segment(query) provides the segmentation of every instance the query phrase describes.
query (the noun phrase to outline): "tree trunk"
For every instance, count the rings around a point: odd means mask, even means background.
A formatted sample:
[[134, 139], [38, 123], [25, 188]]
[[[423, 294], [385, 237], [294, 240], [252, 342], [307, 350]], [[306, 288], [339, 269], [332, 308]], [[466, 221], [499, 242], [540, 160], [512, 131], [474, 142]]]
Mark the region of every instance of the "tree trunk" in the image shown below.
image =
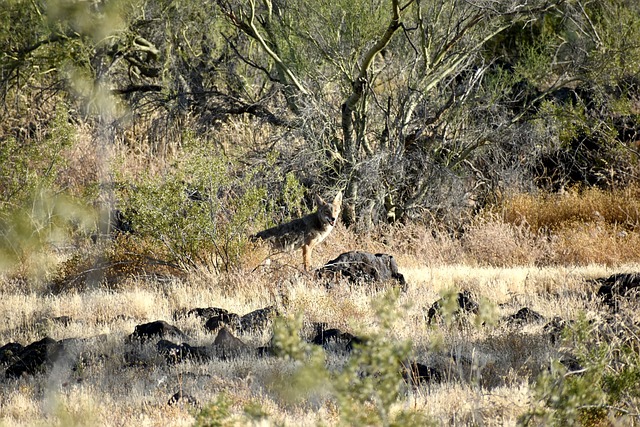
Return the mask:
[[[341, 115], [343, 136], [343, 153], [347, 166], [345, 172], [348, 178], [345, 194], [345, 199], [343, 211], [343, 221], [348, 227], [356, 222], [358, 214], [356, 209], [359, 184], [358, 157], [358, 148], [356, 141], [364, 135], [354, 136], [354, 114], [363, 96], [367, 81], [367, 73], [375, 56], [387, 46], [393, 35], [401, 26], [400, 19], [400, 9], [398, 0], [392, 0], [392, 18], [387, 29], [379, 41], [366, 52], [357, 77], [352, 84], [352, 92], [342, 105]], [[356, 127], [356, 131], [365, 128], [361, 122]], [[359, 120], [366, 120], [362, 113]]]

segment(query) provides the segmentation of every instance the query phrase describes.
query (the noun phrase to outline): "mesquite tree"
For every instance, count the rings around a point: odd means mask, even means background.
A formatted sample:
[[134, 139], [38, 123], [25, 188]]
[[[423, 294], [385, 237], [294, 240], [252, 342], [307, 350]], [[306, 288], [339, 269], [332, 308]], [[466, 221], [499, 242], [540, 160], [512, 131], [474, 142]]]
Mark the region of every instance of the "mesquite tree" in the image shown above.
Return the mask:
[[[335, 109], [340, 111], [341, 139], [329, 145], [334, 152], [330, 158], [337, 159], [338, 183], [346, 188], [344, 218], [348, 224], [354, 223], [358, 216], [370, 221], [377, 202], [379, 208], [407, 212], [422, 204], [432, 184], [427, 174], [406, 178], [407, 168], [416, 168], [405, 159], [411, 157], [411, 142], [429, 133], [431, 140], [456, 138], [460, 141], [448, 158], [445, 166], [452, 170], [467, 159], [474, 150], [486, 143], [486, 135], [462, 136], [459, 129], [448, 128], [444, 120], [447, 110], [469, 103], [492, 61], [482, 57], [484, 46], [506, 29], [538, 19], [561, 2], [551, 0], [502, 2], [499, 6], [490, 1], [416, 0], [402, 4], [396, 0], [369, 2], [308, 2], [303, 0], [288, 2], [261, 1], [237, 2], [219, 0], [220, 9], [236, 29], [257, 42], [266, 55], [245, 53], [244, 60], [262, 68], [271, 80], [281, 84], [293, 114], [304, 114], [305, 105], [318, 105], [318, 99], [332, 99]], [[389, 177], [371, 177], [375, 163], [380, 169], [379, 173]], [[327, 90], [334, 91], [331, 95], [318, 93]], [[274, 72], [269, 71], [268, 62], [273, 64]]]
[[[491, 0], [328, 0], [108, 1], [93, 5], [62, 0], [43, 5], [25, 0], [12, 0], [0, 12], [2, 22], [23, 21], [20, 27], [1, 27], [0, 93], [7, 115], [21, 119], [3, 122], [5, 134], [31, 128], [29, 124], [12, 124], [47, 107], [45, 102], [30, 102], [53, 94], [65, 99], [73, 113], [91, 121], [91, 107], [101, 89], [118, 108], [107, 127], [138, 143], [148, 144], [153, 155], [163, 155], [163, 147], [181, 140], [186, 129], [203, 136], [233, 116], [247, 117], [275, 134], [270, 143], [254, 150], [258, 157], [269, 151], [281, 151], [282, 167], [294, 173], [312, 191], [330, 187], [345, 189], [345, 219], [347, 223], [450, 216], [511, 186], [521, 190], [532, 184], [556, 188], [571, 182], [604, 183], [605, 170], [627, 164], [629, 153], [615, 151], [618, 145], [629, 151], [638, 129], [635, 108], [638, 90], [640, 6], [632, 0], [510, 0], [498, 2]], [[113, 25], [95, 25], [113, 16]], [[82, 85], [68, 84], [79, 75]], [[79, 97], [89, 102], [73, 105]], [[109, 29], [98, 35], [93, 28]]]

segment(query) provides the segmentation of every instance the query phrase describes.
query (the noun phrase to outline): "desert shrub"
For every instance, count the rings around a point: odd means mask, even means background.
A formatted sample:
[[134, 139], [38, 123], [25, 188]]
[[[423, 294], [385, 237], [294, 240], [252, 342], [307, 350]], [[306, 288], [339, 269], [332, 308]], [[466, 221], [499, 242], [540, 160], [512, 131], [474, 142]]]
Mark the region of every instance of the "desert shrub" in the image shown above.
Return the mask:
[[267, 225], [270, 226], [281, 223], [302, 215], [308, 210], [312, 208], [313, 199], [312, 195], [300, 181], [297, 174], [289, 169], [288, 159], [280, 152], [275, 150], [266, 154], [264, 158], [252, 165], [252, 181], [265, 187], [268, 196], [264, 201], [269, 215]]
[[78, 200], [64, 194], [55, 194], [49, 190], [41, 188], [35, 188], [19, 205], [4, 209], [0, 214], [0, 272], [5, 271], [18, 275], [26, 279], [32, 279], [36, 281], [47, 276], [55, 267], [56, 261], [56, 248], [65, 244], [77, 233], [86, 233], [91, 230], [95, 222], [95, 213], [90, 207]]
[[287, 172], [285, 175], [285, 179], [283, 184], [281, 199], [281, 207], [286, 210], [287, 215], [281, 219], [285, 220], [291, 219], [294, 215], [300, 217], [302, 213], [299, 207], [305, 194], [305, 190], [301, 183], [298, 180], [293, 172]]
[[341, 421], [346, 425], [428, 425], [429, 421], [425, 414], [405, 408], [399, 409], [397, 407], [404, 395], [405, 385], [401, 375], [402, 362], [406, 361], [411, 352], [411, 342], [390, 339], [395, 322], [399, 319], [399, 312], [393, 307], [397, 300], [397, 294], [391, 291], [378, 301], [374, 301], [376, 328], [365, 336], [359, 345], [355, 343], [353, 353], [344, 366], [333, 369], [326, 368], [323, 348], [304, 342], [300, 337], [299, 332], [302, 326], [301, 316], [289, 321], [281, 319], [274, 327], [273, 344], [279, 356], [294, 361], [297, 366], [292, 378], [284, 378], [275, 384], [276, 389], [286, 393], [285, 397], [297, 399], [315, 392], [329, 394], [337, 404]]
[[162, 175], [145, 174], [135, 186], [125, 188], [121, 191], [120, 198], [126, 216], [131, 219], [136, 238], [151, 239], [156, 242], [158, 252], [165, 261], [178, 264], [185, 269], [196, 267], [212, 268], [217, 271], [227, 271], [237, 265], [248, 244], [248, 237], [255, 224], [264, 224], [268, 207], [263, 201], [267, 196], [263, 186], [253, 181], [254, 172], [250, 171], [243, 175], [237, 175], [232, 162], [206, 144], [198, 146], [194, 143], [185, 149], [184, 155]]
[[520, 420], [521, 425], [594, 425], [627, 424], [637, 418], [640, 408], [640, 393], [637, 386], [640, 376], [640, 356], [638, 352], [638, 338], [633, 329], [624, 326], [619, 317], [610, 323], [589, 322], [583, 317], [566, 334], [567, 345], [571, 348], [582, 368], [576, 371], [570, 371], [558, 361], [554, 361], [549, 370], [543, 372], [536, 380], [534, 391], [534, 405]]
[[575, 106], [571, 104], [559, 106], [552, 102], [543, 102], [538, 115], [556, 129], [558, 140], [542, 150], [534, 166], [534, 181], [539, 188], [554, 191], [573, 185], [597, 186], [601, 188], [609, 188], [617, 183], [625, 184], [633, 165], [632, 158], [616, 139], [615, 131], [608, 123], [608, 114], [596, 113], [592, 105], [588, 110], [582, 105]]
[[228, 397], [223, 394], [219, 394], [216, 400], [210, 403], [198, 412], [195, 417], [194, 427], [220, 427], [237, 425], [232, 421], [230, 409], [231, 403]]
[[81, 251], [77, 251], [71, 256], [57, 266], [55, 273], [48, 285], [48, 291], [54, 294], [70, 291], [84, 291], [93, 287], [100, 287], [121, 290], [126, 278], [143, 276], [160, 277], [179, 277], [184, 274], [181, 266], [167, 261], [163, 258], [166, 254], [158, 253], [156, 242], [150, 238], [136, 237], [129, 235], [122, 234], [115, 236], [114, 241], [107, 241]]
[[4, 165], [0, 171], [0, 215], [8, 209], [24, 206], [40, 188], [48, 188], [56, 191], [55, 182], [64, 165], [63, 150], [72, 144], [75, 136], [75, 127], [68, 122], [68, 115], [62, 106], [54, 111], [44, 126], [46, 130], [36, 138], [17, 137], [10, 135], [0, 143], [0, 164]]
[[61, 247], [66, 245], [79, 234], [87, 234], [95, 225], [95, 212], [84, 200], [73, 196], [75, 189], [63, 185], [66, 162], [64, 152], [75, 144], [76, 128], [69, 122], [69, 114], [63, 104], [59, 104], [49, 112], [31, 123], [26, 123], [20, 132], [8, 132], [0, 147], [0, 245], [0, 272], [7, 271], [28, 280], [37, 282], [55, 270]]
[[134, 185], [121, 187], [119, 191], [119, 203], [126, 217], [130, 219], [134, 230], [134, 239], [150, 239], [156, 242], [156, 258], [179, 265], [183, 268], [203, 267], [217, 271], [227, 271], [239, 265], [243, 255], [248, 251], [249, 236], [263, 228], [299, 215], [305, 189], [292, 173], [283, 173], [277, 163], [277, 154], [268, 155], [266, 161], [248, 168], [221, 153], [212, 141], [204, 141], [186, 133], [184, 137], [184, 148], [177, 160], [162, 172], [144, 171]]

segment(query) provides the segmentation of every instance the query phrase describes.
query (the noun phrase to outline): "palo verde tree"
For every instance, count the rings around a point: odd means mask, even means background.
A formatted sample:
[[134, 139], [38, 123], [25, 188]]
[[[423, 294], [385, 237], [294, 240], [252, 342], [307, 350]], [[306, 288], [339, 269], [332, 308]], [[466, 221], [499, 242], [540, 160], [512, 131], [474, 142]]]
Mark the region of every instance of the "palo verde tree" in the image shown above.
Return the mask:
[[[323, 166], [313, 171], [324, 177], [324, 183], [346, 187], [345, 221], [350, 224], [359, 219], [369, 221], [416, 216], [428, 212], [440, 217], [464, 201], [474, 188], [494, 193], [506, 180], [521, 185], [544, 165], [546, 153], [534, 150], [548, 140], [558, 145], [572, 142], [593, 118], [578, 112], [599, 107], [614, 115], [606, 103], [590, 100], [569, 101], [561, 95], [582, 85], [592, 88], [621, 87], [618, 82], [633, 76], [638, 53], [637, 6], [626, 0], [598, 2], [551, 0], [497, 2], [481, 0], [431, 0], [359, 2], [258, 1], [242, 2], [220, 0], [218, 6], [236, 32], [255, 41], [253, 50], [233, 49], [243, 62], [263, 72], [285, 98], [305, 141], [325, 159]], [[601, 113], [597, 139], [615, 136], [606, 132], [607, 120]], [[567, 118], [579, 132], [563, 136]], [[507, 168], [520, 167], [519, 178], [510, 178]], [[587, 163], [603, 155], [599, 153], [584, 158]], [[629, 35], [622, 40], [613, 36], [617, 31]], [[627, 93], [617, 99], [634, 98]]]
[[[417, 0], [401, 1], [256, 0], [104, 2], [91, 7], [61, 0], [46, 8], [36, 2], [12, 0], [0, 15], [5, 23], [17, 19], [26, 23], [16, 32], [3, 31], [2, 98], [18, 117], [23, 95], [62, 94], [70, 103], [79, 98], [91, 101], [99, 87], [119, 108], [107, 127], [117, 132], [124, 129], [159, 155], [167, 142], [180, 141], [185, 127], [203, 136], [233, 115], [243, 115], [280, 133], [269, 145], [253, 151], [262, 157], [269, 151], [280, 151], [283, 164], [308, 188], [338, 187], [345, 188], [345, 219], [348, 224], [420, 217], [455, 218], [471, 200], [510, 186], [524, 187], [552, 169], [563, 171], [564, 181], [576, 175], [591, 184], [621, 153], [611, 151], [622, 139], [632, 141], [638, 127], [635, 106], [637, 92], [639, 6], [631, 0], [586, 1], [582, 0]], [[110, 31], [98, 36], [90, 30], [109, 16], [116, 17]], [[69, 76], [81, 76], [82, 86], [69, 86]], [[586, 173], [597, 159], [603, 159], [593, 173]], [[71, 110], [86, 113], [90, 102]]]
[[[440, 163], [452, 172], [486, 141], [486, 136], [469, 134], [463, 138], [461, 133], [467, 126], [461, 117], [465, 104], [471, 103], [491, 62], [482, 56], [485, 45], [509, 28], [526, 25], [558, 6], [561, 1], [544, 0], [532, 2], [515, 1], [501, 2], [441, 0], [400, 2], [396, 0], [369, 2], [309, 2], [302, 0], [282, 4], [270, 1], [256, 2], [218, 1], [220, 8], [237, 31], [255, 40], [263, 52], [238, 52], [245, 62], [253, 64], [281, 86], [293, 114], [298, 115], [328, 104], [341, 115], [339, 123], [318, 123], [312, 119], [305, 121], [308, 141], [327, 138], [321, 145], [335, 163], [329, 169], [336, 172], [335, 181], [346, 188], [345, 221], [350, 225], [359, 216], [366, 220], [379, 219], [379, 212], [400, 209], [402, 215], [423, 205], [433, 184], [431, 179], [438, 171], [427, 172], [419, 163], [425, 161], [425, 156], [441, 156]], [[428, 134], [434, 148], [411, 154], [412, 142]], [[455, 109], [457, 116], [453, 122], [446, 114]], [[444, 152], [443, 142], [457, 141]], [[325, 111], [319, 118], [332, 114]]]

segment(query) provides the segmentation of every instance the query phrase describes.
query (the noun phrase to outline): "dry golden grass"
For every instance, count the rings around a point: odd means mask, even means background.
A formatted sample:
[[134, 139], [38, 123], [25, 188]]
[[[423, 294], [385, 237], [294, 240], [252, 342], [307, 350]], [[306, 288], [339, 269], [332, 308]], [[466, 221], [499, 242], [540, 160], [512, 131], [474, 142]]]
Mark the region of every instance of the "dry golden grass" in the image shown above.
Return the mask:
[[506, 225], [525, 234], [524, 239], [520, 239], [520, 243], [532, 257], [530, 261], [543, 265], [550, 264], [568, 265], [597, 263], [611, 265], [637, 261], [640, 254], [639, 226], [640, 222], [640, 188], [635, 185], [624, 189], [607, 192], [596, 189], [588, 189], [580, 192], [572, 191], [562, 194], [536, 196], [528, 195], [517, 195], [505, 201], [501, 215]]
[[[309, 339], [316, 321], [360, 336], [381, 328], [371, 303], [384, 293], [370, 289], [344, 286], [328, 290], [302, 271], [302, 253], [270, 254], [268, 248], [259, 246], [244, 255], [241, 267], [223, 275], [196, 269], [179, 277], [143, 275], [137, 271], [119, 278], [118, 287], [96, 285], [53, 294], [22, 287], [4, 277], [0, 285], [0, 345], [12, 342], [27, 344], [47, 336], [57, 339], [88, 338], [89, 363], [76, 370], [58, 364], [44, 374], [0, 381], [0, 426], [61, 425], [142, 426], [193, 425], [199, 408], [224, 396], [229, 406], [229, 422], [246, 425], [245, 408], [259, 406], [268, 417], [257, 424], [303, 426], [340, 424], [340, 413], [328, 390], [293, 403], [275, 391], [290, 381], [296, 365], [289, 360], [248, 355], [230, 361], [186, 362], [171, 366], [156, 354], [153, 343], [142, 346], [146, 366], [127, 364], [123, 355], [124, 341], [138, 324], [161, 319], [173, 324], [189, 335], [191, 345], [210, 345], [215, 337], [203, 328], [201, 319], [172, 317], [177, 310], [215, 306], [240, 314], [274, 304], [284, 316], [304, 316], [303, 335]], [[548, 318], [577, 319], [581, 314], [596, 322], [605, 315], [601, 306], [590, 298], [596, 288], [586, 280], [640, 269], [639, 234], [637, 228], [609, 220], [579, 218], [578, 213], [543, 215], [550, 207], [548, 199], [531, 200], [522, 198], [507, 205], [506, 212], [521, 212], [527, 223], [494, 214], [479, 216], [458, 238], [416, 225], [383, 228], [368, 234], [357, 234], [340, 225], [314, 253], [312, 263], [317, 267], [351, 249], [393, 254], [409, 285], [396, 303], [397, 319], [385, 334], [387, 341], [411, 340], [413, 359], [444, 371], [446, 382], [409, 388], [392, 411], [411, 409], [427, 415], [438, 425], [515, 425], [519, 417], [530, 408], [534, 381], [565, 349], [551, 344], [542, 331], [544, 321], [515, 329], [500, 320], [526, 306]], [[470, 315], [448, 323], [440, 320], [429, 326], [425, 320], [428, 308], [443, 295], [465, 289], [482, 305], [479, 316]], [[271, 332], [240, 334], [241, 339], [254, 348], [270, 343]], [[168, 398], [180, 390], [196, 398], [200, 406], [167, 405]], [[345, 354], [327, 354], [327, 365], [336, 370], [345, 363]], [[68, 315], [73, 321], [65, 325], [51, 319]], [[535, 223], [554, 226], [528, 227], [535, 216]], [[592, 204], [602, 196], [590, 195]]]
[[[1, 293], [0, 311], [5, 319], [0, 332], [0, 344], [15, 341], [25, 344], [47, 336], [58, 339], [107, 335], [90, 346], [101, 356], [79, 372], [54, 368], [48, 374], [5, 380], [1, 391], [0, 424], [6, 426], [31, 425], [141, 425], [145, 426], [190, 425], [195, 421], [193, 407], [166, 405], [170, 396], [181, 389], [205, 405], [224, 393], [230, 403], [231, 419], [239, 420], [247, 404], [259, 404], [270, 420], [263, 425], [336, 425], [339, 419], [335, 404], [328, 398], [291, 404], [271, 391], [273, 380], [285, 380], [292, 371], [292, 363], [278, 359], [260, 359], [250, 355], [233, 361], [187, 362], [172, 366], [154, 356], [150, 345], [147, 367], [127, 367], [122, 358], [123, 341], [138, 323], [165, 319], [190, 335], [192, 345], [209, 345], [215, 337], [205, 332], [198, 318], [172, 319], [173, 312], [183, 308], [218, 306], [240, 314], [275, 303], [285, 315], [303, 314], [306, 326], [303, 332], [310, 334], [312, 322], [326, 322], [333, 326], [356, 334], [377, 328], [371, 300], [382, 294], [365, 289], [338, 288], [328, 291], [299, 270], [301, 254], [283, 254], [269, 266], [228, 275], [194, 272], [183, 279], [161, 282], [145, 277], [130, 278], [117, 292], [99, 288], [53, 295], [14, 291]], [[597, 309], [584, 300], [592, 290], [583, 280], [622, 271], [635, 271], [639, 265], [609, 267], [602, 265], [551, 267], [522, 266], [500, 267], [442, 263], [443, 255], [398, 252], [399, 267], [410, 285], [397, 304], [399, 316], [388, 336], [388, 340], [411, 339], [415, 360], [438, 367], [450, 378], [441, 385], [422, 386], [408, 392], [397, 408], [411, 408], [429, 415], [438, 425], [512, 425], [527, 408], [532, 379], [559, 353], [542, 338], [540, 323], [516, 330], [494, 322], [526, 305], [549, 318], [556, 315], [570, 320], [586, 310], [589, 317], [598, 317]], [[428, 326], [424, 319], [427, 308], [446, 291], [467, 289], [487, 307], [482, 314], [489, 324], [475, 326], [472, 317], [468, 322]], [[389, 252], [393, 244], [371, 240], [364, 243], [341, 227], [314, 255], [317, 265], [354, 246], [364, 250]], [[243, 334], [241, 338], [254, 347], [267, 344], [271, 334]], [[45, 320], [65, 315], [74, 319], [66, 326]], [[438, 261], [430, 264], [420, 261], [431, 255]], [[329, 363], [343, 363], [330, 355]]]
[[611, 224], [617, 224], [621, 229], [634, 230], [640, 225], [640, 187], [633, 185], [625, 188], [609, 191], [605, 191], [594, 188], [586, 189], [581, 191], [573, 190], [559, 194], [546, 194], [540, 195], [518, 194], [506, 200], [502, 209], [505, 222], [518, 225], [525, 225], [534, 232], [542, 230], [556, 230], [564, 228], [568, 225], [579, 223], [603, 222]]
[[64, 149], [61, 154], [65, 159], [65, 164], [62, 171], [58, 175], [58, 180], [57, 184], [62, 188], [67, 189], [71, 191], [80, 189], [85, 190], [92, 187], [95, 182], [106, 182], [106, 178], [110, 171], [105, 169], [109, 163], [108, 159], [113, 156], [114, 152], [112, 147], [96, 143], [95, 138], [88, 126], [84, 126], [77, 124], [75, 128], [74, 142]]

